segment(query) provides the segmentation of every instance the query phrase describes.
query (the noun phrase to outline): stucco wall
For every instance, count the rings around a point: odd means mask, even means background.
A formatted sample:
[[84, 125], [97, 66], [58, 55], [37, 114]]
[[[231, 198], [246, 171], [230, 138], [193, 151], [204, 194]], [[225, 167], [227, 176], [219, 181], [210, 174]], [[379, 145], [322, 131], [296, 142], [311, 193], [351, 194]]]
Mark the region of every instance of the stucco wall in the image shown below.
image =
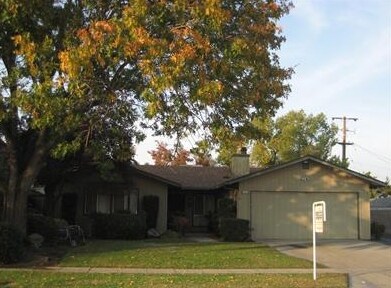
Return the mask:
[[[370, 223], [369, 188], [367, 183], [360, 179], [352, 176], [342, 171], [321, 165], [317, 163], [311, 162], [308, 169], [303, 169], [301, 163], [272, 171], [267, 174], [245, 180], [239, 183], [238, 204], [237, 202], [238, 218], [251, 220], [251, 203], [250, 198], [251, 193], [255, 191], [272, 191], [273, 193], [284, 192], [326, 192], [330, 193], [347, 192], [352, 192], [357, 193], [358, 197], [359, 239], [370, 239]], [[252, 207], [253, 210], [257, 207]]]
[[132, 180], [135, 188], [139, 189], [139, 209], [141, 209], [141, 203], [143, 196], [151, 195], [155, 195], [159, 197], [159, 207], [157, 223], [157, 229], [161, 234], [167, 230], [167, 198], [168, 192], [167, 185], [152, 179], [146, 178], [142, 176], [134, 176]]

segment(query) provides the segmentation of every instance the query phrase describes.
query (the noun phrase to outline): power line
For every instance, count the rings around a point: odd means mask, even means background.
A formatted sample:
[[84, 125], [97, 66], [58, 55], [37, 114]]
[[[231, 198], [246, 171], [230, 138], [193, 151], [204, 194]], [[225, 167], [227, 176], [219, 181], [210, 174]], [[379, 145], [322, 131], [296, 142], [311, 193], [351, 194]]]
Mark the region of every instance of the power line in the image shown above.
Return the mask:
[[380, 160], [388, 164], [390, 164], [391, 163], [391, 159], [383, 155], [378, 154], [356, 143], [355, 145], [361, 149], [373, 155]]
[[359, 119], [357, 118], [351, 118], [344, 116], [342, 117], [332, 117], [332, 120], [342, 120], [343, 122], [342, 134], [343, 134], [342, 142], [338, 142], [338, 144], [342, 145], [342, 161], [346, 161], [346, 146], [351, 145], [353, 145], [353, 143], [349, 142], [346, 141], [346, 132], [348, 131], [346, 127], [346, 121], [349, 120], [357, 121]]

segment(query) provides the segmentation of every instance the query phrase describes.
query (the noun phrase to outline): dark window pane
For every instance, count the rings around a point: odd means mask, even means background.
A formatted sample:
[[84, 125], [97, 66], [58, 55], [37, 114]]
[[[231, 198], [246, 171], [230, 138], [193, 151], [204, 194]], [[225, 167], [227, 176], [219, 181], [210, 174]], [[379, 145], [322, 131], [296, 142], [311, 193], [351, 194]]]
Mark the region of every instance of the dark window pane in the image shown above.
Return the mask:
[[196, 195], [194, 201], [194, 215], [203, 215], [204, 213], [204, 199], [203, 195]]

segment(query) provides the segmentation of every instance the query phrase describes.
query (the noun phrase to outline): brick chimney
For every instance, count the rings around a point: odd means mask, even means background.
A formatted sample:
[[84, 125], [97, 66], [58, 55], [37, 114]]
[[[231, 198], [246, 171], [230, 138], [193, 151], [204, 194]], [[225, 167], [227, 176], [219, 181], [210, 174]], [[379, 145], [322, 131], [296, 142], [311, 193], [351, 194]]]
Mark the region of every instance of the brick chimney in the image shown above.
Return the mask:
[[233, 177], [237, 177], [245, 175], [250, 173], [249, 154], [248, 156], [247, 151], [246, 147], [242, 147], [239, 154], [234, 154], [231, 160], [231, 166], [230, 168], [233, 175]]

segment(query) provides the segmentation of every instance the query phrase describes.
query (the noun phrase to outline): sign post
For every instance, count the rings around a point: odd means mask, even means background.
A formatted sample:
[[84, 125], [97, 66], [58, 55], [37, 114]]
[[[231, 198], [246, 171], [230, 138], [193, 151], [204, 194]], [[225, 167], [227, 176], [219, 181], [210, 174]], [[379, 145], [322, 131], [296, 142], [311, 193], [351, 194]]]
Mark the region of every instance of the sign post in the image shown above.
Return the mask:
[[325, 201], [316, 201], [318, 202], [313, 202], [312, 206], [313, 238], [313, 279], [315, 280], [317, 279], [316, 264], [316, 233], [323, 233], [324, 229], [323, 225], [326, 220], [326, 205]]

